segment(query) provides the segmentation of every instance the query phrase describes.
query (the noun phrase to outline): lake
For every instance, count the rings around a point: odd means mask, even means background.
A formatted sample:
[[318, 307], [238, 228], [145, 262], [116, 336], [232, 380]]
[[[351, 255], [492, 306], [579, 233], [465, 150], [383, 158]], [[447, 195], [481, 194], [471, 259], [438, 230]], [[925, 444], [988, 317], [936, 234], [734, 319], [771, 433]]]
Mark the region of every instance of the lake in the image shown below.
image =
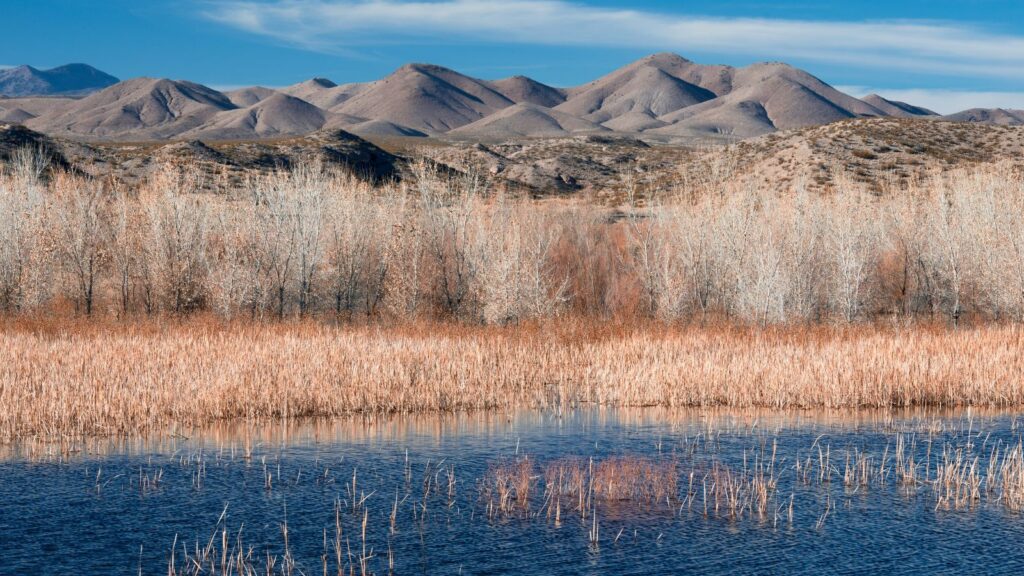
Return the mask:
[[641, 409], [620, 410], [584, 409], [559, 414], [550, 412], [482, 413], [260, 424], [229, 423], [200, 430], [173, 430], [145, 439], [96, 440], [65, 447], [28, 443], [4, 447], [0, 464], [0, 574], [196, 574], [247, 573], [306, 574], [667, 574], [671, 573], [792, 574], [899, 572], [904, 574], [1019, 573], [1024, 569], [1024, 516], [1016, 499], [1024, 493], [1017, 465], [1021, 431], [1016, 414], [999, 412], [844, 413]]

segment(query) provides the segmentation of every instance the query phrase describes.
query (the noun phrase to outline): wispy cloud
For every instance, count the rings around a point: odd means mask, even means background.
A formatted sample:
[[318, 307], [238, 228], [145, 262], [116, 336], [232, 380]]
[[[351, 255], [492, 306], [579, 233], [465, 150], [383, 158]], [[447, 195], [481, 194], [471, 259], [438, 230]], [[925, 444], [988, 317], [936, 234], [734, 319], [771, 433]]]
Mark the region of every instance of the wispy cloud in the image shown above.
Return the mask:
[[0, 64], [0, 70], [2, 70], [14, 68], [17, 67], [14, 65]]
[[310, 49], [328, 52], [401, 40], [451, 40], [582, 46], [609, 46], [751, 55], [769, 58], [796, 58], [858, 66], [945, 74], [1019, 79], [1024, 71], [1024, 37], [1001, 34], [957, 23], [922, 21], [853, 22], [742, 18], [721, 18], [602, 7], [564, 0], [449, 0], [431, 1], [373, 0], [227, 0], [208, 3], [201, 13], [207, 18], [249, 32], [273, 38]]
[[995, 108], [1024, 109], [1024, 92], [982, 91], [949, 90], [939, 89], [898, 89], [857, 86], [836, 86], [841, 90], [854, 96], [861, 97], [874, 93], [890, 100], [902, 101], [927, 108], [943, 114], [949, 114], [973, 108]]

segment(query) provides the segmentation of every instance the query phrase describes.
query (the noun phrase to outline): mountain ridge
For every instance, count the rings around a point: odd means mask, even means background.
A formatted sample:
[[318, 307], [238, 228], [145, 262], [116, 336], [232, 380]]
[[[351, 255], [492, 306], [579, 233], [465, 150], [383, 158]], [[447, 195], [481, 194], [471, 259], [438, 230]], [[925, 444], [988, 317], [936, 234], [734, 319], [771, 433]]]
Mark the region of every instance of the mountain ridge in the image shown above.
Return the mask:
[[[574, 87], [553, 87], [523, 75], [485, 81], [436, 64], [409, 63], [377, 81], [340, 84], [320, 76], [279, 89], [255, 86], [223, 92], [190, 81], [143, 77], [121, 81], [74, 98], [67, 95], [0, 97], [0, 120], [21, 124], [40, 132], [84, 140], [133, 141], [188, 139], [256, 139], [305, 135], [328, 127], [368, 136], [497, 140], [504, 138], [555, 138], [585, 132], [608, 132], [657, 141], [685, 142], [714, 141], [727, 142], [856, 118], [883, 117], [935, 119], [1008, 125], [1024, 125], [1024, 111], [978, 108], [943, 117], [927, 109], [874, 94], [860, 99], [846, 94], [808, 72], [781, 62], [764, 62], [742, 67], [700, 64], [673, 53], [657, 53], [628, 64], [590, 82]], [[23, 66], [18, 74], [36, 74], [37, 70]]]

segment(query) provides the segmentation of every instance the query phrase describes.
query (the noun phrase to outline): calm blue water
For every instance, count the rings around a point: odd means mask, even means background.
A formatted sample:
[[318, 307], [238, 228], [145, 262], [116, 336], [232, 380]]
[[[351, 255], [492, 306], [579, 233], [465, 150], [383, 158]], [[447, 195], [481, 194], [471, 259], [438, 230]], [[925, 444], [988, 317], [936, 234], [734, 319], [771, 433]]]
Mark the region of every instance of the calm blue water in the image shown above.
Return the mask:
[[[0, 464], [0, 574], [167, 574], [173, 543], [177, 570], [185, 566], [183, 547], [193, 552], [225, 528], [232, 545], [239, 536], [256, 557], [284, 554], [282, 524], [287, 523], [289, 553], [297, 560], [295, 573], [322, 574], [326, 538], [329, 573], [334, 574], [335, 503], [342, 523], [343, 567], [364, 552], [361, 531], [365, 513], [367, 566], [376, 574], [388, 574], [392, 558], [395, 574], [660, 574], [683, 573], [778, 574], [866, 573], [941, 574], [983, 573], [1012, 574], [1024, 572], [1024, 517], [987, 495], [969, 510], [938, 510], [931, 486], [903, 489], [894, 481], [851, 490], [840, 481], [847, 449], [892, 458], [896, 431], [914, 439], [921, 466], [930, 453], [933, 468], [943, 445], [967, 446], [983, 468], [992, 447], [1020, 441], [1015, 415], [835, 418], [707, 415], [688, 413], [581, 411], [562, 416], [539, 413], [301, 424], [248, 430], [243, 426], [163, 436], [145, 441], [92, 445], [80, 453], [47, 455], [38, 447], [14, 447]], [[600, 539], [595, 547], [589, 540], [592, 521], [564, 511], [560, 527], [544, 515], [488, 518], [479, 486], [490, 465], [528, 456], [540, 463], [571, 455], [598, 460], [614, 455], [635, 455], [676, 463], [684, 474], [705, 472], [716, 459], [738, 469], [774, 446], [778, 490], [768, 518], [704, 515], [700, 496], [687, 507], [684, 494], [672, 504], [598, 507]], [[835, 470], [830, 484], [802, 483], [793, 464], [811, 455], [817, 460], [819, 447], [828, 447]], [[396, 532], [390, 532], [390, 513], [397, 498]], [[353, 511], [352, 475], [356, 476], [355, 496], [365, 505]], [[454, 498], [448, 498], [449, 474], [454, 476]], [[792, 496], [793, 520], [786, 512]]]

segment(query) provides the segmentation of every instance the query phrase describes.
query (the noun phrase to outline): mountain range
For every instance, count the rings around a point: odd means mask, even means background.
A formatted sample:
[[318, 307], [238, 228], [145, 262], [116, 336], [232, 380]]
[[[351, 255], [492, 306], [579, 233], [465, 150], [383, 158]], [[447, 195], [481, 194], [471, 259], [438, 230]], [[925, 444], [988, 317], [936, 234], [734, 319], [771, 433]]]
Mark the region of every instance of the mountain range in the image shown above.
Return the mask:
[[379, 81], [339, 84], [321, 77], [283, 88], [252, 87], [222, 92], [188, 81], [138, 77], [124, 82], [82, 64], [41, 71], [25, 66], [0, 72], [0, 121], [18, 123], [47, 134], [94, 141], [207, 140], [240, 140], [295, 136], [326, 129], [340, 129], [363, 136], [437, 137], [455, 140], [493, 141], [589, 134], [627, 134], [654, 141], [736, 140], [854, 118], [877, 117], [939, 119], [1008, 125], [1024, 125], [1024, 110], [978, 109], [943, 117], [928, 109], [874, 95], [859, 99], [844, 93], [806, 72], [783, 63], [761, 63], [743, 67], [698, 64], [672, 53], [651, 55], [584, 85], [559, 89], [522, 76], [490, 81], [475, 78], [432, 64], [407, 64]]

